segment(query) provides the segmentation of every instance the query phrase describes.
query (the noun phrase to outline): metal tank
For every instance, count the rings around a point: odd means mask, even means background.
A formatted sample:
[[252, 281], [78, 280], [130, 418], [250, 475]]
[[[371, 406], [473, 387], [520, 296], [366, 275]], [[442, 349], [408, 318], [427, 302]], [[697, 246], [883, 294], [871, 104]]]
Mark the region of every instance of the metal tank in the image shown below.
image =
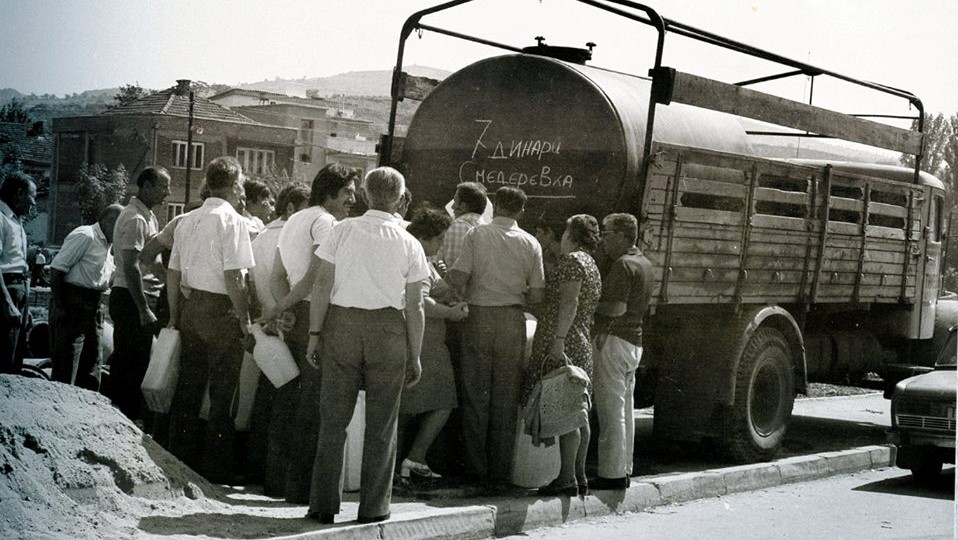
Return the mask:
[[[641, 188], [639, 182], [651, 87], [650, 79], [529, 54], [513, 54], [481, 60], [447, 77], [421, 104], [410, 125], [402, 154], [403, 168], [415, 197], [441, 206], [452, 199], [458, 182], [479, 181], [491, 192], [506, 185], [522, 188], [530, 198], [522, 223], [527, 228], [538, 219], [557, 220], [582, 211], [600, 217], [614, 211], [636, 211]], [[735, 116], [678, 104], [657, 107], [654, 138], [658, 141], [738, 154], [750, 154], [746, 133]]]

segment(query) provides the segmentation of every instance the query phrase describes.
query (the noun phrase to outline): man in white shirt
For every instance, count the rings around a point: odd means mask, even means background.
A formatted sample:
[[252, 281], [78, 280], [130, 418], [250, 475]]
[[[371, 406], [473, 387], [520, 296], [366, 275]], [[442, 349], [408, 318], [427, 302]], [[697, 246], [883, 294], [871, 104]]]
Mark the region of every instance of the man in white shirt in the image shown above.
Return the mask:
[[[358, 175], [354, 170], [338, 164], [329, 164], [319, 171], [313, 180], [308, 208], [295, 213], [287, 221], [280, 233], [273, 267], [271, 286], [276, 305], [263, 311], [263, 319], [268, 321], [287, 310], [292, 310], [296, 320], [294, 328], [286, 334], [286, 341], [300, 369], [300, 377], [278, 389], [273, 405], [273, 416], [294, 420], [283, 424], [288, 430], [282, 434], [282, 426], [275, 426], [269, 444], [264, 489], [275, 495], [284, 494], [288, 502], [300, 504], [308, 501], [310, 480], [318, 430], [319, 414], [315, 406], [319, 402], [320, 372], [306, 363], [306, 352], [309, 317], [308, 295], [315, 280], [320, 260], [313, 252], [325, 241], [337, 222], [347, 217], [355, 199]], [[279, 478], [284, 470], [286, 478]]]
[[405, 185], [403, 176], [393, 168], [384, 167], [372, 170], [365, 178], [364, 189], [369, 209], [364, 215], [340, 223], [316, 252], [322, 262], [312, 293], [308, 356], [311, 363], [321, 363], [323, 375], [320, 396], [320, 428], [307, 516], [324, 523], [332, 523], [341, 503], [343, 456], [346, 432], [361, 386], [366, 392], [366, 415], [358, 519], [361, 524], [388, 520], [397, 441], [397, 423], [403, 382], [409, 387], [417, 383], [421, 372], [420, 355], [424, 325], [422, 288], [429, 275], [428, 263], [420, 242], [404, 230], [394, 215]]
[[147, 167], [137, 177], [137, 195], [132, 197], [117, 219], [113, 236], [116, 268], [109, 301], [109, 312], [114, 325], [114, 350], [110, 366], [109, 387], [106, 392], [116, 406], [132, 421], [141, 418], [141, 407], [144, 403], [140, 386], [147, 369], [157, 318], [154, 311], [159, 293], [159, 283], [151, 273], [151, 265], [141, 266], [138, 256], [150, 238], [158, 233], [158, 222], [151, 208], [163, 202], [170, 192], [170, 175], [163, 167]]
[[36, 187], [32, 179], [28, 175], [21, 173], [13, 173], [8, 175], [0, 186], [0, 290], [3, 294], [0, 318], [0, 373], [18, 374], [21, 370], [25, 338], [25, 330], [28, 312], [29, 282], [29, 266], [27, 260], [27, 238], [24, 226], [24, 219], [35, 205]]
[[53, 343], [53, 380], [95, 391], [99, 390], [100, 372], [100, 339], [102, 331], [101, 295], [109, 286], [115, 267], [111, 249], [115, 222], [123, 209], [123, 205], [113, 204], [104, 209], [99, 216], [97, 223], [76, 227], [64, 240], [61, 248], [51, 263], [51, 290], [54, 308], [52, 315]]
[[[210, 194], [201, 207], [190, 212], [176, 228], [168, 272], [170, 319], [169, 326], [180, 330], [182, 340], [179, 377], [170, 412], [169, 451], [213, 482], [231, 482], [236, 478], [233, 463], [235, 433], [231, 409], [231, 403], [238, 379], [243, 353], [242, 345], [249, 321], [244, 272], [254, 265], [247, 221], [232, 208], [243, 194], [241, 165], [234, 157], [222, 157], [212, 160], [205, 171]], [[210, 405], [205, 441], [200, 436], [199, 412], [207, 382], [209, 386]], [[180, 290], [186, 297], [180, 305]]]

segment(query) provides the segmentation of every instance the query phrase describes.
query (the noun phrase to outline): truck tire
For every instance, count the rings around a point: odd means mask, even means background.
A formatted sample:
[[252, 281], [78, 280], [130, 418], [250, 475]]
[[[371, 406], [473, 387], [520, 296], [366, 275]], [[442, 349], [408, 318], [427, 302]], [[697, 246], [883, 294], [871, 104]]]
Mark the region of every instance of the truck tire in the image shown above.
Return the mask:
[[734, 459], [741, 462], [765, 461], [775, 456], [780, 449], [785, 437], [794, 401], [795, 395], [790, 346], [783, 334], [774, 328], [762, 327], [754, 333], [743, 350], [737, 371], [734, 403], [724, 416], [724, 442], [729, 455]]
[[943, 464], [942, 460], [926, 451], [920, 458], [916, 466], [911, 469], [912, 476], [915, 481], [922, 484], [927, 485], [934, 483], [940, 475]]

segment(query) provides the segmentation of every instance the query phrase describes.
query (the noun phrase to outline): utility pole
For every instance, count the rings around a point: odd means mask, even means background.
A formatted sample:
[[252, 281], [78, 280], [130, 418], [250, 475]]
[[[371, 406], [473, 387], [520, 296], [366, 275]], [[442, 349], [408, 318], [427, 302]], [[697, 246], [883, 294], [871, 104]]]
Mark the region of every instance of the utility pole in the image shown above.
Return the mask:
[[185, 191], [184, 202], [184, 211], [189, 206], [191, 189], [192, 150], [193, 119], [194, 117], [194, 92], [190, 89], [189, 94], [188, 131], [187, 138], [186, 161]]

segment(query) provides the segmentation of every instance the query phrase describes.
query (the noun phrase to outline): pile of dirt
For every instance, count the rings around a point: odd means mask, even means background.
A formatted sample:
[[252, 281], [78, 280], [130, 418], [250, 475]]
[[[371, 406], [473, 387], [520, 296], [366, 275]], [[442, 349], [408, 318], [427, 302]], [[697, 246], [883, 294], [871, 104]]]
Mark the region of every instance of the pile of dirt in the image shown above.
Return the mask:
[[118, 411], [101, 395], [59, 383], [0, 374], [0, 538], [118, 538], [136, 536], [138, 520], [143, 516], [170, 511], [171, 507], [208, 508], [218, 505], [207, 497], [218, 497], [219, 488], [210, 484], [163, 449]]

